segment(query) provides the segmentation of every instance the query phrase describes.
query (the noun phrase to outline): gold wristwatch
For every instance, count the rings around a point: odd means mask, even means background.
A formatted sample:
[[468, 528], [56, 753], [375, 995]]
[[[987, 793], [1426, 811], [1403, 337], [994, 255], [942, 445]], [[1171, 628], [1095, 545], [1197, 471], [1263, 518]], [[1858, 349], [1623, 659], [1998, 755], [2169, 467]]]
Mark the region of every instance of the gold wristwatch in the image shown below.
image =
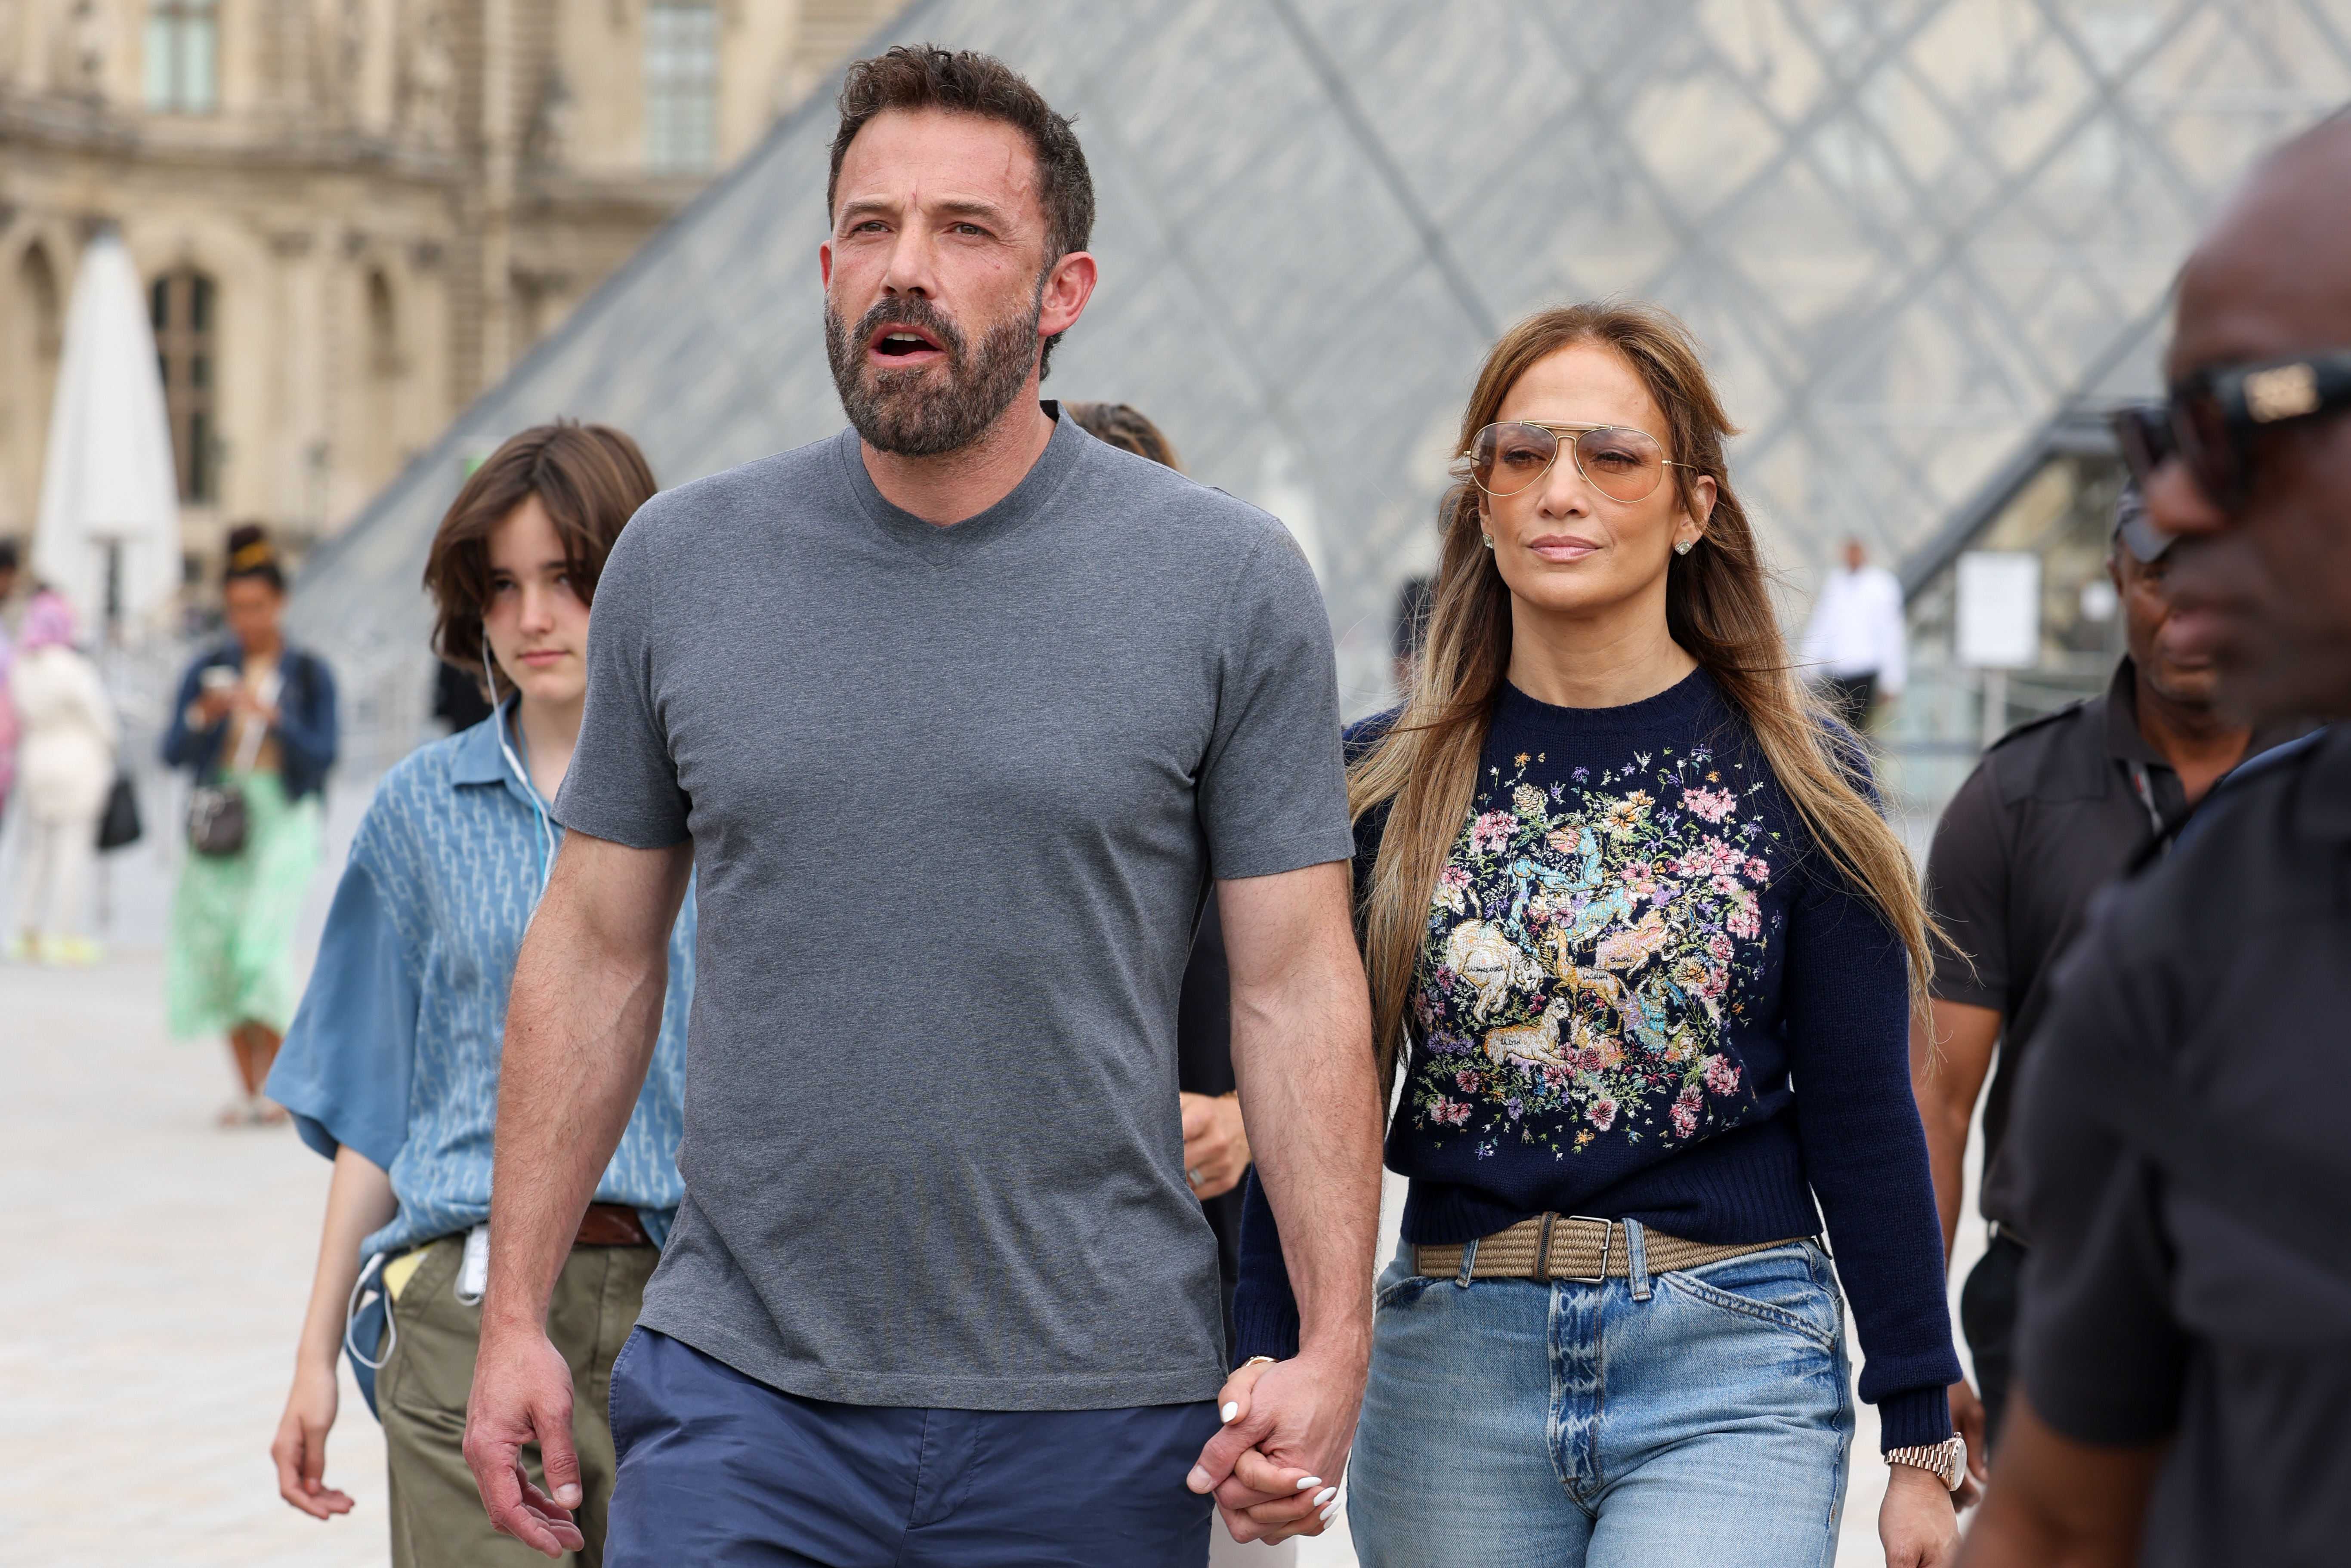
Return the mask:
[[1964, 1438], [1956, 1435], [1938, 1444], [1899, 1448], [1886, 1450], [1884, 1457], [1889, 1466], [1901, 1465], [1924, 1469], [1938, 1477], [1949, 1491], [1958, 1491], [1965, 1477], [1968, 1455]]

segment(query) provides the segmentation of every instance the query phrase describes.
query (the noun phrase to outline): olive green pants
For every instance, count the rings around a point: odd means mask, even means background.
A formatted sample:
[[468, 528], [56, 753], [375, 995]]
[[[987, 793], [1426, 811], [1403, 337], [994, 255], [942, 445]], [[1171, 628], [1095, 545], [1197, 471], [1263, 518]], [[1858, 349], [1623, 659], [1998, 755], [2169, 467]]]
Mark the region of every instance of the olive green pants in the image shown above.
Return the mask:
[[[462, 1237], [435, 1240], [391, 1307], [398, 1335], [376, 1379], [390, 1473], [392, 1562], [395, 1568], [539, 1568], [549, 1560], [490, 1527], [475, 1482], [462, 1456], [462, 1443], [480, 1328], [480, 1307], [458, 1302], [453, 1288], [464, 1249]], [[584, 1502], [574, 1513], [587, 1545], [564, 1562], [600, 1568], [616, 1462], [608, 1417], [611, 1364], [632, 1328], [659, 1253], [653, 1246], [577, 1248], [567, 1260], [556, 1286], [549, 1315], [549, 1336], [570, 1367], [573, 1379], [572, 1437], [580, 1464]], [[525, 1463], [533, 1481], [545, 1489], [537, 1447], [525, 1448]]]

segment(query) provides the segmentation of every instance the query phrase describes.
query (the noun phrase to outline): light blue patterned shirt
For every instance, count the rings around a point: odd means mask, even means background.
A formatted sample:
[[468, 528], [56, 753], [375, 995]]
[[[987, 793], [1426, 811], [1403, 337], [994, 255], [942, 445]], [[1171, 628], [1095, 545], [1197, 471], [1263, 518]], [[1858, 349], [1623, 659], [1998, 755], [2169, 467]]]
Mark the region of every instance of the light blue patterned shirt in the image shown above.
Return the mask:
[[[265, 1090], [293, 1113], [305, 1143], [329, 1158], [346, 1143], [388, 1172], [400, 1209], [391, 1223], [363, 1241], [360, 1256], [399, 1250], [483, 1223], [488, 1217], [498, 1071], [512, 968], [541, 883], [543, 846], [531, 801], [502, 757], [491, 719], [406, 757], [383, 778], [359, 829], [328, 919], [315, 969]], [[672, 936], [662, 1027], [646, 1082], [593, 1200], [635, 1207], [655, 1242], [664, 1241], [684, 1187], [674, 1163], [680, 1139], [686, 1029], [693, 988], [695, 904], [690, 889]]]

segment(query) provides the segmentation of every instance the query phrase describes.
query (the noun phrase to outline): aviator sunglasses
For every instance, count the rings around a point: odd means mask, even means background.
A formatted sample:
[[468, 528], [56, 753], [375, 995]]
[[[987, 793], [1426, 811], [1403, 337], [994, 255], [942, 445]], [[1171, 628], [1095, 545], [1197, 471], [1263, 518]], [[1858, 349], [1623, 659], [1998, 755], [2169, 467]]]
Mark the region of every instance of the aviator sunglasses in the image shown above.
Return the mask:
[[1635, 427], [1519, 422], [1490, 423], [1477, 434], [1468, 451], [1471, 477], [1488, 497], [1500, 499], [1520, 493], [1542, 479], [1557, 460], [1564, 438], [1569, 438], [1577, 471], [1602, 494], [1619, 502], [1638, 502], [1655, 492], [1663, 479], [1665, 467], [1681, 465], [1666, 457], [1657, 440]]
[[2256, 437], [2271, 428], [2351, 407], [2351, 350], [2335, 350], [2246, 365], [2220, 366], [2199, 371], [2171, 386], [2165, 403], [2122, 407], [2110, 417], [2121, 455], [2143, 490], [2164, 462], [2179, 457], [2207, 497], [2226, 512], [2241, 511], [2250, 497], [2254, 478], [2253, 449]]

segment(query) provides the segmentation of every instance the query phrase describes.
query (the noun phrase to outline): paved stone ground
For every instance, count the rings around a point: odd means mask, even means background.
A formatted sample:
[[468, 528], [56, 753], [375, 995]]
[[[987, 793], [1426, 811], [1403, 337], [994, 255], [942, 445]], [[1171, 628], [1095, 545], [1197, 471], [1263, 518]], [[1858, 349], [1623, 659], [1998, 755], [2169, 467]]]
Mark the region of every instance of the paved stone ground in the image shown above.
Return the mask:
[[[12, 1262], [0, 1278], [0, 1562], [13, 1563], [246, 1565], [360, 1568], [386, 1561], [381, 1438], [344, 1372], [344, 1409], [329, 1448], [329, 1479], [359, 1500], [352, 1515], [320, 1525], [279, 1501], [266, 1450], [283, 1404], [323, 1207], [329, 1168], [284, 1130], [220, 1133], [210, 1119], [231, 1088], [225, 1049], [170, 1046], [161, 1036], [160, 965], [152, 952], [127, 951], [88, 972], [0, 967], [0, 1061], [11, 1091], [0, 1102], [0, 1246]], [[1838, 1568], [1876, 1568], [1875, 1515], [1884, 1485], [1873, 1412], [1862, 1406]], [[1298, 1568], [1351, 1568], [1343, 1512], [1324, 1539], [1300, 1543]], [[1382, 1257], [1393, 1249], [1399, 1184], [1391, 1178]], [[1980, 1245], [1970, 1228], [1962, 1233], [1960, 1274]]]
[[385, 1489], [381, 1436], [345, 1374], [344, 1408], [329, 1449], [329, 1479], [359, 1500], [352, 1515], [320, 1525], [279, 1500], [266, 1451], [285, 1398], [324, 1204], [329, 1167], [284, 1129], [221, 1133], [210, 1122], [231, 1087], [225, 1048], [178, 1048], [161, 1039], [160, 967], [152, 956], [127, 956], [84, 972], [0, 967], [0, 1059], [10, 1090], [0, 1101], [0, 1248], [11, 1261], [0, 1282], [0, 1561], [27, 1564], [357, 1567], [386, 1562]]

